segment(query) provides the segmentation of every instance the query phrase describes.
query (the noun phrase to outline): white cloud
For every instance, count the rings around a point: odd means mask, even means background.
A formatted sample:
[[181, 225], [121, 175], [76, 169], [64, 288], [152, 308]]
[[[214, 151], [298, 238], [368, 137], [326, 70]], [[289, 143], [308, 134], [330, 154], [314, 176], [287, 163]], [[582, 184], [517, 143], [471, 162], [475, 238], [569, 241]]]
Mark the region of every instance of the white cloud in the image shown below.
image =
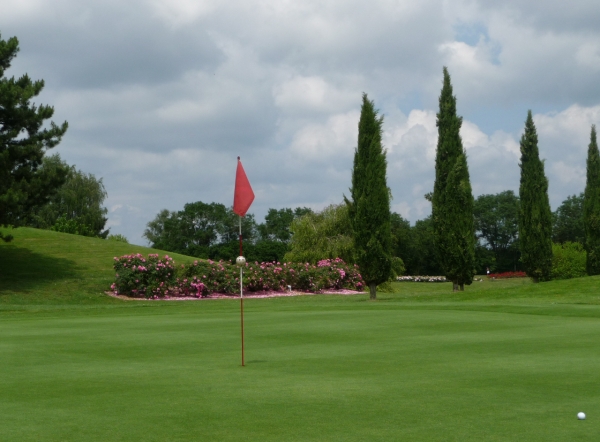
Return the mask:
[[534, 120], [540, 139], [540, 144], [546, 143], [546, 139], [552, 140], [556, 144], [560, 143], [562, 146], [557, 146], [550, 152], [554, 152], [553, 157], [562, 157], [565, 155], [570, 155], [575, 152], [580, 155], [587, 151], [587, 147], [591, 129], [591, 125], [600, 123], [600, 105], [590, 107], [586, 107], [575, 104], [557, 113], [553, 112], [546, 114], [538, 114], [534, 115]]
[[552, 169], [553, 175], [557, 177], [562, 183], [574, 183], [581, 186], [582, 191], [585, 186], [585, 177], [586, 172], [584, 167], [580, 167], [569, 165], [562, 161], [559, 161], [552, 164]]
[[328, 163], [340, 157], [349, 158], [353, 153], [356, 146], [356, 142], [358, 133], [357, 125], [360, 114], [355, 111], [344, 114], [334, 115], [328, 118], [324, 124], [310, 124], [305, 126], [295, 134], [290, 146], [290, 151], [292, 155], [302, 161]]
[[318, 114], [335, 112], [341, 109], [345, 109], [352, 105], [356, 100], [356, 96], [346, 91], [342, 91], [327, 82], [324, 78], [317, 76], [296, 76], [278, 85], [274, 86], [273, 93], [275, 104], [285, 112], [299, 111], [316, 113]]

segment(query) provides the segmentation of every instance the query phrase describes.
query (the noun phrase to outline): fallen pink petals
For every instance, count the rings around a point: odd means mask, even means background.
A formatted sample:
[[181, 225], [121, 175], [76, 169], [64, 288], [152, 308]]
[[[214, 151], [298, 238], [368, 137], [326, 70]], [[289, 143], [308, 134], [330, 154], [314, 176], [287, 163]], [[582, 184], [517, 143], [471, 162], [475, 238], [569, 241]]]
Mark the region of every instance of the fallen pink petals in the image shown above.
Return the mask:
[[[244, 294], [244, 299], [256, 299], [280, 297], [302, 296], [323, 295], [350, 295], [365, 294], [363, 292], [341, 289], [339, 290], [325, 290], [324, 292], [320, 293], [293, 291], [260, 291]], [[222, 293], [213, 293], [204, 298], [190, 297], [173, 297], [153, 299], [137, 298], [120, 295], [111, 291], [105, 293], [110, 296], [125, 300], [148, 301], [172, 301], [195, 300], [226, 299], [238, 299], [240, 298], [239, 294], [233, 295]]]

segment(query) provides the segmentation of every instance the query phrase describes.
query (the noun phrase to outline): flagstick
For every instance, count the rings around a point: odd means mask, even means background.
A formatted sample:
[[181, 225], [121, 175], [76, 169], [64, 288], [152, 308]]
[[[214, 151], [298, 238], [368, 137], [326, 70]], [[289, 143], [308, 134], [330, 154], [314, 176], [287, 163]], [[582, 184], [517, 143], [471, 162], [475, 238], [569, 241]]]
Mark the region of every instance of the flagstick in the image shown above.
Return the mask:
[[[243, 268], [244, 267], [240, 266], [240, 299], [241, 305], [240, 303], [241, 309], [241, 340], [242, 362], [242, 366], [245, 366], [244, 359], [244, 330], [243, 307]], [[243, 256], [242, 243], [242, 218], [240, 215], [239, 220], [239, 242], [240, 252], [239, 256]]]
[[236, 264], [240, 267], [240, 303], [241, 325], [242, 362], [242, 366], [244, 366], [244, 334], [243, 311], [243, 268], [246, 264], [246, 260], [243, 256], [242, 241], [242, 218], [246, 213], [251, 204], [254, 199], [254, 193], [251, 187], [238, 155], [238, 160], [236, 174], [233, 211], [240, 216], [239, 223], [239, 232], [240, 254], [236, 260]]

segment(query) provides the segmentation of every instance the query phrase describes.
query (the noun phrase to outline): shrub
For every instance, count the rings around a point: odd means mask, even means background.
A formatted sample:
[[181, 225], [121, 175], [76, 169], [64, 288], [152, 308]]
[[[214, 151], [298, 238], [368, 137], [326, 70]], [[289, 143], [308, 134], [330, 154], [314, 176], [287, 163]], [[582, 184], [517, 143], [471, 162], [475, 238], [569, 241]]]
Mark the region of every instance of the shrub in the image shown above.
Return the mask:
[[[244, 270], [244, 291], [283, 290], [290, 286], [296, 290], [318, 292], [328, 289], [343, 289], [362, 290], [364, 283], [356, 265], [352, 266], [339, 259], [329, 260], [321, 260], [316, 266], [306, 263], [286, 263], [274, 262], [268, 263], [262, 262], [246, 263]], [[187, 278], [196, 277], [205, 282], [209, 292], [220, 292], [233, 294], [239, 292], [239, 268], [232, 264], [221, 261], [217, 262], [210, 261], [197, 261], [183, 270], [182, 275]]]
[[114, 258], [114, 268], [116, 272], [116, 282], [112, 284], [111, 289], [117, 293], [135, 297], [144, 297], [149, 298], [155, 296], [161, 296], [168, 295], [171, 288], [175, 286], [176, 278], [174, 264], [173, 260], [166, 254], [164, 258], [160, 259], [158, 254], [149, 254], [147, 260], [142, 254], [133, 254]]
[[566, 242], [562, 244], [553, 244], [552, 249], [553, 254], [552, 265], [552, 270], [551, 274], [553, 279], [568, 279], [586, 276], [586, 253], [582, 245], [577, 242]]
[[[203, 297], [213, 292], [232, 294], [240, 293], [239, 267], [229, 262], [219, 261], [196, 261], [189, 266], [181, 265], [176, 276], [174, 262], [167, 256], [162, 260], [158, 260], [158, 255], [149, 255], [148, 260], [138, 254], [115, 258], [116, 281], [111, 287], [115, 293], [138, 297], [152, 298], [175, 296], [190, 296]], [[245, 292], [269, 290], [283, 291], [289, 286], [296, 290], [314, 292], [321, 292], [328, 289], [340, 289], [363, 290], [364, 283], [356, 265], [350, 265], [339, 259], [321, 260], [316, 266], [306, 263], [245, 263], [243, 280]]]
[[393, 293], [394, 291], [394, 289], [390, 281], [387, 281], [383, 283], [378, 285], [377, 286], [377, 292], [386, 293]]
[[55, 223], [50, 229], [51, 230], [59, 232], [91, 237], [95, 236], [95, 235], [91, 228], [84, 223], [80, 220], [76, 218], [67, 219], [66, 215], [62, 215], [57, 219]]
[[128, 240], [127, 239], [124, 235], [120, 234], [111, 234], [107, 236], [107, 240], [121, 242], [129, 244]]
[[394, 281], [398, 277], [403, 275], [406, 271], [406, 269], [403, 260], [399, 257], [392, 257], [391, 262], [391, 270], [390, 281]]
[[206, 261], [196, 261], [188, 267], [181, 265], [181, 281], [197, 279], [196, 280], [203, 282], [206, 287], [205, 296], [212, 292], [233, 293], [239, 292], [239, 268], [229, 262], [208, 260]]

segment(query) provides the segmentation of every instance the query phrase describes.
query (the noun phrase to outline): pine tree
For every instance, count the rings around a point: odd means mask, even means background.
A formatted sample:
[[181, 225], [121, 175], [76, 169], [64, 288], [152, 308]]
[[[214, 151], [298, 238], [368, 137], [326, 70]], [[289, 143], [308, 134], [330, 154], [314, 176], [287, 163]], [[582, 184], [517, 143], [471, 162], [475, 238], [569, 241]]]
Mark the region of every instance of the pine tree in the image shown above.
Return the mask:
[[443, 72], [444, 76], [443, 85], [439, 100], [440, 109], [437, 115], [438, 139], [436, 155], [436, 176], [432, 198], [432, 218], [436, 253], [447, 278], [453, 282], [453, 290], [464, 289], [464, 284], [471, 284], [474, 276], [475, 260], [475, 237], [473, 211], [473, 199], [465, 151], [459, 134], [463, 119], [456, 114], [456, 99], [453, 94], [449, 73], [444, 66]]
[[584, 221], [586, 241], [587, 263], [586, 261], [587, 272], [590, 276], [600, 274], [600, 156], [596, 138], [596, 129], [593, 124], [591, 131], [591, 140], [588, 148], [587, 167], [587, 176], [583, 207]]
[[44, 204], [56, 189], [64, 183], [68, 169], [57, 169], [52, 172], [39, 170], [46, 150], [56, 146], [67, 129], [67, 122], [63, 123], [60, 127], [51, 122], [48, 128], [43, 128], [44, 122], [52, 117], [54, 110], [51, 106], [43, 105], [36, 106], [31, 100], [39, 95], [44, 86], [44, 80], [32, 81], [26, 74], [17, 79], [4, 77], [5, 73], [19, 49], [17, 39], [13, 37], [7, 40], [0, 39], [0, 225], [20, 225], [27, 221], [27, 215], [33, 207]]
[[548, 181], [544, 173], [544, 165], [539, 157], [537, 133], [532, 117], [531, 111], [529, 111], [520, 144], [521, 156], [521, 172], [519, 196], [520, 200], [519, 217], [519, 241], [521, 253], [521, 259], [526, 273], [536, 282], [550, 279], [552, 264], [552, 216], [548, 196]]
[[358, 144], [355, 152], [352, 179], [351, 196], [352, 200], [345, 199], [348, 206], [354, 241], [356, 257], [362, 276], [370, 290], [370, 299], [376, 299], [376, 286], [388, 280], [391, 269], [391, 230], [390, 193], [387, 185], [386, 174], [387, 164], [386, 155], [381, 143], [381, 137], [383, 117], [378, 117], [378, 112], [374, 107], [374, 103], [368, 100], [367, 94], [363, 94], [363, 101], [359, 123]]

